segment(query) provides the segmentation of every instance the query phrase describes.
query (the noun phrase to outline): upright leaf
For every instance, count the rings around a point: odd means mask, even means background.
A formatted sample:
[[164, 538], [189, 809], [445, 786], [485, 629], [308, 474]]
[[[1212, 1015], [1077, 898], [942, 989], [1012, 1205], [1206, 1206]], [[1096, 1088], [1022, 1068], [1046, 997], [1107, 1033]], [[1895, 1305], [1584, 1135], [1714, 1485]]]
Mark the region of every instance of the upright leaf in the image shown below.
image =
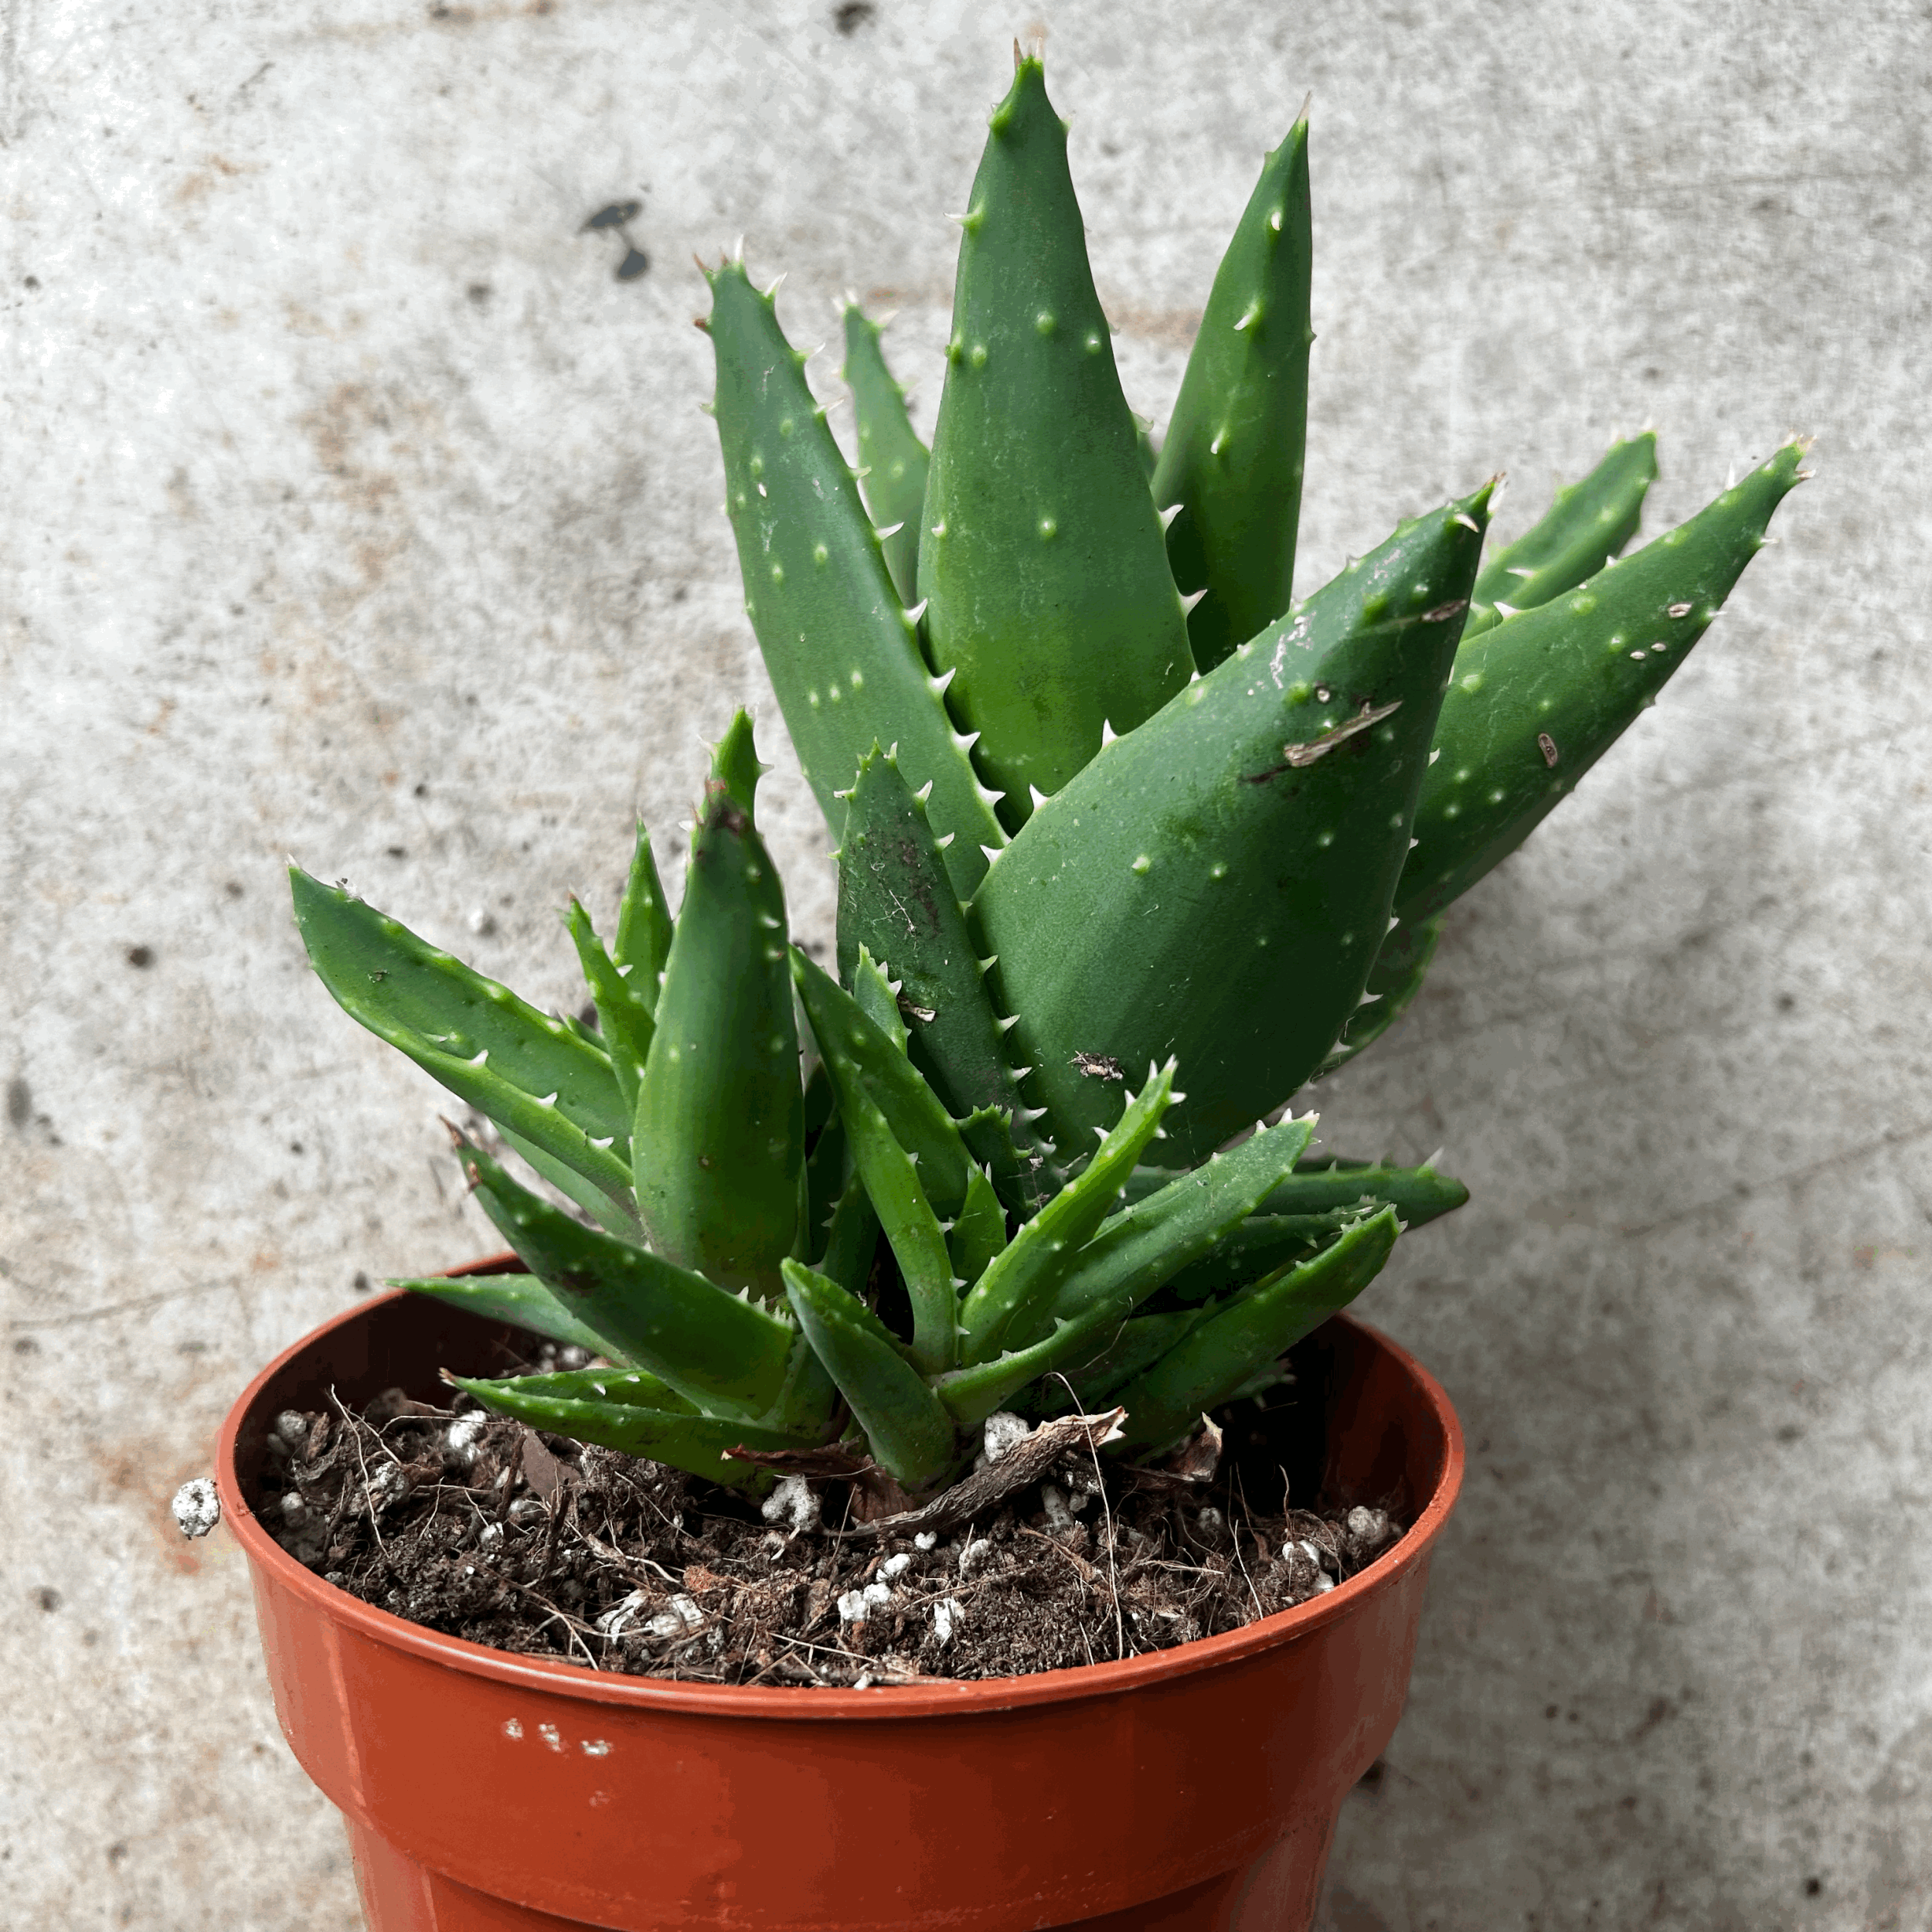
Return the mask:
[[[954, 676], [947, 702], [973, 733], [978, 767], [1005, 794], [1000, 813], [1009, 827], [1026, 819], [1032, 791], [1056, 792], [1099, 750], [1105, 724], [1124, 733], [1152, 714], [1191, 674], [1185, 626], [1088, 263], [1083, 226], [1067, 165], [1066, 128], [1048, 101], [1040, 62], [1027, 59], [991, 120], [989, 137], [964, 216], [947, 372], [927, 478], [918, 573], [932, 661]], [[925, 777], [901, 740], [901, 765], [914, 785]]]
[[1260, 176], [1217, 271], [1154, 476], [1153, 495], [1158, 507], [1177, 509], [1167, 529], [1168, 556], [1180, 590], [1202, 593], [1187, 617], [1195, 662], [1206, 671], [1281, 616], [1290, 605], [1304, 468], [1311, 321], [1311, 226], [1307, 151], [1308, 123], [1303, 117], [1264, 162]]
[[873, 521], [880, 530], [883, 555], [900, 597], [908, 605], [913, 600], [920, 526], [930, 455], [911, 426], [905, 393], [887, 367], [880, 341], [883, 325], [868, 318], [855, 300], [849, 299], [841, 308], [845, 359], [839, 373], [853, 393], [862, 488]]
[[957, 893], [969, 894], [985, 869], [985, 848], [1001, 846], [1005, 837], [941, 696], [945, 683], [929, 672], [853, 478], [777, 321], [771, 298], [753, 290], [740, 263], [708, 272], [714, 304], [706, 323], [718, 363], [715, 410], [724, 460], [727, 498], [750, 617], [794, 748], [835, 838], [845, 823], [843, 798], [863, 755], [875, 742], [897, 744], [903, 768], [915, 784], [933, 784], [932, 811], [942, 828], [956, 833], [946, 859]]
[[863, 1094], [882, 1113], [896, 1141], [919, 1160], [921, 1182], [936, 1213], [953, 1215], [964, 1197], [971, 1164], [959, 1129], [906, 1056], [865, 1014], [853, 997], [801, 951], [791, 950], [791, 975], [843, 1111], [849, 1098]]
[[624, 1107], [634, 1113], [643, 1070], [655, 1032], [653, 1015], [655, 998], [646, 999], [645, 988], [620, 972], [580, 903], [573, 896], [564, 917], [597, 1010], [601, 1041], [610, 1061]]
[[914, 1331], [910, 1355], [916, 1367], [930, 1376], [954, 1366], [957, 1350], [957, 1297], [953, 1285], [953, 1267], [944, 1231], [921, 1184], [916, 1159], [894, 1139], [884, 1116], [861, 1084], [855, 1081], [841, 1093], [842, 1114], [859, 1174], [899, 1265], [913, 1310]]
[[787, 1292], [799, 1324], [862, 1428], [872, 1454], [882, 1468], [910, 1488], [919, 1489], [938, 1478], [957, 1458], [957, 1435], [951, 1417], [918, 1372], [906, 1361], [894, 1337], [869, 1310], [837, 1284], [792, 1260], [784, 1269]]
[[801, 1189], [803, 1106], [787, 948], [785, 909], [778, 876], [751, 818], [743, 762], [750, 743], [750, 725], [741, 712], [720, 747], [699, 823], [639, 1092], [634, 1141], [638, 1204], [653, 1247], [662, 1256], [729, 1287], [747, 1286], [767, 1296], [780, 1293], [778, 1263], [795, 1249]]
[[1358, 1002], [1382, 940], [1480, 543], [1487, 490], [1411, 523], [1101, 754], [1034, 816], [991, 869], [972, 906], [998, 1004], [1019, 1016], [1013, 1051], [1034, 1069], [1031, 1091], [1047, 1106], [1061, 1147], [1085, 1142], [1111, 1120], [1120, 1074], [1174, 1053], [1190, 1101], [1170, 1131], [1179, 1162], [1191, 1164], [1291, 1095], [1319, 1066]]
[[641, 819], [637, 825], [632, 862], [619, 912], [611, 951], [613, 963], [636, 998], [655, 1013], [661, 977], [669, 954], [674, 926], [657, 871], [647, 829]]
[[1550, 510], [1525, 535], [1486, 561], [1476, 581], [1464, 634], [1465, 641], [1520, 611], [1541, 606], [1574, 587], [1618, 556], [1637, 532], [1645, 496], [1657, 472], [1655, 434], [1647, 430], [1632, 440], [1613, 441], [1592, 472], [1575, 484], [1557, 490]]
[[851, 797], [839, 863], [838, 942], [840, 975], [851, 984], [862, 950], [883, 964], [900, 985], [900, 1011], [906, 1022], [910, 1057], [956, 1117], [995, 1108], [1009, 1119], [1010, 1162], [996, 1179], [1017, 1185], [1034, 1207], [1051, 1195], [1054, 1175], [1044, 1171], [1055, 1150], [1036, 1133], [1005, 1052], [1003, 1029], [987, 994], [984, 971], [973, 950], [965, 913], [952, 890], [921, 799], [906, 786], [892, 754], [875, 750], [860, 768]]

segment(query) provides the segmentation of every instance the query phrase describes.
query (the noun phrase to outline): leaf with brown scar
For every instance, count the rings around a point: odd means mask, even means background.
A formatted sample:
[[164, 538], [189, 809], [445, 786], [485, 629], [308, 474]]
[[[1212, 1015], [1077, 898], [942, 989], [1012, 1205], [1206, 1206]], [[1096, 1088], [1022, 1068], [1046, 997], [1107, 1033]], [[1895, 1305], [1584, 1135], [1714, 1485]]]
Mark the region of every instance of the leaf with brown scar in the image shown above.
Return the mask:
[[1338, 744], [1368, 730], [1400, 709], [1400, 699], [1379, 708], [1366, 702], [1355, 716], [1329, 729], [1312, 740], [1284, 745], [1284, 765], [1247, 782], [1260, 782], [1284, 769], [1303, 769], [1315, 764]]

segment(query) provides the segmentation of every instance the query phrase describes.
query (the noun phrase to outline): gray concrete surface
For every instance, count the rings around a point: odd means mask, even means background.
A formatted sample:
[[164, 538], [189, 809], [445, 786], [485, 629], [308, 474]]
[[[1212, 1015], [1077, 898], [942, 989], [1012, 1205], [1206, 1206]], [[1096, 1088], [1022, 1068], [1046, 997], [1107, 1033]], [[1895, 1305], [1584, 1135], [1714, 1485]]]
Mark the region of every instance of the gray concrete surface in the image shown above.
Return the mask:
[[[0, 1201], [7, 1535], [0, 1547], [0, 1921], [22, 1932], [337, 1932], [357, 1921], [340, 1833], [280, 1742], [236, 1552], [220, 1537], [192, 1549], [165, 1520], [181, 1479], [206, 1468], [219, 1417], [252, 1370], [373, 1277], [446, 1263], [490, 1238], [457, 1199], [434, 1088], [359, 1034], [306, 976], [284, 907], [287, 851], [369, 895], [542, 999], [572, 982], [554, 910], [571, 885], [607, 909], [634, 806], [671, 862], [702, 752], [740, 697], [777, 735], [739, 603], [695, 313], [693, 250], [745, 232], [797, 338], [831, 332], [828, 297], [849, 282], [904, 311], [891, 343], [930, 420], [957, 206], [1029, 16], [883, 0], [842, 9], [573, 0], [6, 0], [0, 5]], [[1614, 430], [1655, 418], [1663, 435], [1650, 528], [1688, 513], [1791, 427], [1815, 432], [1818, 476], [1661, 706], [1530, 846], [1461, 906], [1413, 1017], [1323, 1102], [1334, 1145], [1421, 1156], [1439, 1144], [1477, 1192], [1372, 1291], [1370, 1314], [1420, 1352], [1461, 1405], [1473, 1447], [1395, 1746], [1344, 1817], [1328, 1906], [1330, 1932], [1932, 1927], [1932, 1102], [1925, 1029], [1932, 927], [1923, 9], [1874, 3], [1056, 6], [1046, 11], [1073, 155], [1131, 395], [1158, 417], [1260, 151], [1315, 91], [1316, 352], [1304, 588], [1401, 515], [1507, 466], [1505, 531]], [[824, 840], [788, 767], [769, 787], [798, 925], [823, 934], [830, 910]], [[636, 195], [648, 272], [614, 278], [618, 246], [579, 224]]]

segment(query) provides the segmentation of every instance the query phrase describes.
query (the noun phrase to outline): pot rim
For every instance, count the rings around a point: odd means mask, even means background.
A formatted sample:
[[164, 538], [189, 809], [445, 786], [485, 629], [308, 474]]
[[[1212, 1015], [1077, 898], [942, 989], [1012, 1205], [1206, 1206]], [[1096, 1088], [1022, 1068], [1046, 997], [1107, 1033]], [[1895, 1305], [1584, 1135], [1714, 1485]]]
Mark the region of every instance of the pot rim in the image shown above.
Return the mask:
[[410, 1292], [399, 1288], [349, 1306], [284, 1349], [255, 1376], [224, 1417], [217, 1440], [216, 1480], [223, 1519], [250, 1563], [330, 1620], [369, 1640], [441, 1665], [519, 1688], [604, 1704], [772, 1720], [920, 1719], [995, 1712], [1109, 1696], [1192, 1675], [1294, 1641], [1352, 1611], [1427, 1558], [1456, 1502], [1465, 1470], [1464, 1434], [1445, 1390], [1414, 1357], [1376, 1328], [1345, 1312], [1328, 1318], [1360, 1331], [1389, 1353], [1412, 1379], [1444, 1434], [1442, 1471], [1422, 1511], [1396, 1543], [1360, 1572], [1321, 1595], [1235, 1631], [1131, 1658], [1005, 1678], [882, 1684], [866, 1689], [717, 1685], [602, 1672], [571, 1662], [526, 1657], [427, 1628], [352, 1597], [296, 1560], [267, 1532], [243, 1496], [236, 1458], [241, 1426], [269, 1382], [328, 1333], [361, 1321]]

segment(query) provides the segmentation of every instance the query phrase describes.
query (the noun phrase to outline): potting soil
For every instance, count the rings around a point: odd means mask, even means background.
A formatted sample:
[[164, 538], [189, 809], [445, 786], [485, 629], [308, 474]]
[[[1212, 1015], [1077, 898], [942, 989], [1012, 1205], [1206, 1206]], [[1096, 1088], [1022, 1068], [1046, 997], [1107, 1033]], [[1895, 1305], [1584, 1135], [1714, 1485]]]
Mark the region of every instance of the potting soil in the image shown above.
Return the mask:
[[867, 1523], [862, 1483], [794, 1475], [762, 1500], [683, 1472], [488, 1415], [460, 1395], [450, 1409], [432, 1408], [389, 1389], [357, 1410], [332, 1396], [325, 1410], [278, 1417], [257, 1508], [285, 1549], [339, 1588], [413, 1622], [505, 1651], [566, 1659], [594, 1670], [726, 1684], [859, 1687], [1011, 1675], [1111, 1660], [1232, 1631], [1325, 1592], [1390, 1547], [1404, 1528], [1388, 1502], [1292, 1506], [1265, 1427], [1230, 1422], [1230, 1453], [1182, 1458], [1183, 1474], [1127, 1469], [1083, 1447], [971, 1521], [906, 1533]]

